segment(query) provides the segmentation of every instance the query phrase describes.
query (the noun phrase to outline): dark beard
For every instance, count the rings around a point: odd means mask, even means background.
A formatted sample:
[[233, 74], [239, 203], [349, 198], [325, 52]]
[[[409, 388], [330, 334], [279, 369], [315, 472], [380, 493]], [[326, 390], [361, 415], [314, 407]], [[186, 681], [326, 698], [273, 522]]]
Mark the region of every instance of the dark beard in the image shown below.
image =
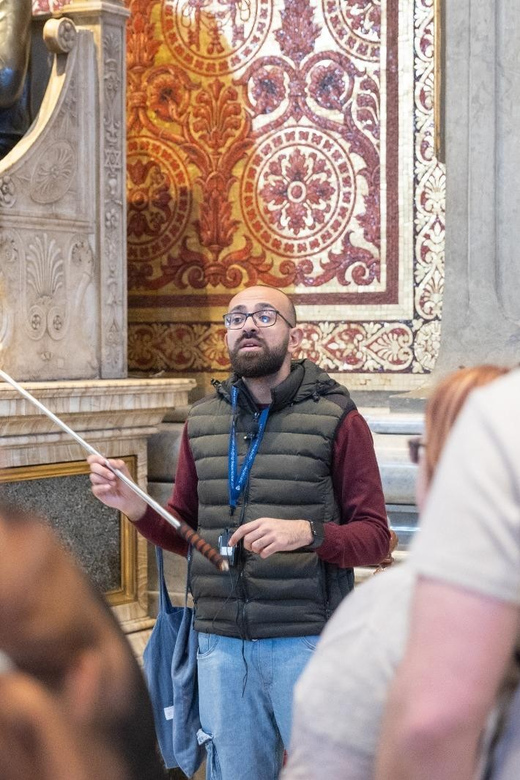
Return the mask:
[[260, 378], [275, 374], [280, 370], [287, 355], [288, 337], [283, 343], [274, 348], [270, 348], [262, 343], [262, 352], [255, 354], [243, 354], [239, 352], [241, 342], [238, 343], [230, 354], [231, 365], [234, 372], [239, 376], [246, 378]]

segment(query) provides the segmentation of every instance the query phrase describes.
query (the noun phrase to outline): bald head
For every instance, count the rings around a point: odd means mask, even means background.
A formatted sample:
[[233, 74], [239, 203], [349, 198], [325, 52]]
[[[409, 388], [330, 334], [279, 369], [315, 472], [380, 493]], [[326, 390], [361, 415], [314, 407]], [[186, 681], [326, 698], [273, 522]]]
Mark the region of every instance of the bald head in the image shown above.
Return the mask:
[[231, 300], [227, 311], [231, 311], [236, 308], [243, 307], [248, 311], [252, 311], [264, 308], [273, 308], [280, 312], [294, 327], [297, 320], [295, 308], [292, 302], [286, 293], [276, 288], [260, 285], [256, 285], [245, 289], [236, 294]]

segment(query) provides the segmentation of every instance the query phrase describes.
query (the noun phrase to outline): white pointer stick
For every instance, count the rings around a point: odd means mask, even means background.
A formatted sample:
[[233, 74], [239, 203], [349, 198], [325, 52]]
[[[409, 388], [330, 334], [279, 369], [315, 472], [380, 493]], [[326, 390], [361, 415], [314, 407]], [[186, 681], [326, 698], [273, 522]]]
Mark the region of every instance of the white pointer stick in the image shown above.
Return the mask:
[[25, 398], [39, 409], [66, 433], [70, 435], [74, 440], [90, 454], [95, 455], [104, 459], [106, 467], [115, 474], [118, 478], [168, 522], [187, 542], [195, 547], [198, 551], [212, 562], [220, 571], [227, 571], [229, 567], [228, 562], [187, 524], [174, 516], [167, 511], [121, 471], [111, 466], [109, 461], [72, 429], [5, 372], [0, 369], [0, 377], [14, 388]]

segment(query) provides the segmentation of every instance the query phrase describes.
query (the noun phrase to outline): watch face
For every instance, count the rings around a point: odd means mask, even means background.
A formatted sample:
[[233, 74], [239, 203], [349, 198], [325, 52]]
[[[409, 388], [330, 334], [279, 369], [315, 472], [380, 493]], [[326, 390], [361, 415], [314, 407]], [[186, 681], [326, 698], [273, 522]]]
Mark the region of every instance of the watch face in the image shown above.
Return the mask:
[[317, 547], [321, 545], [323, 541], [323, 534], [320, 526], [316, 526], [313, 521], [309, 521], [310, 526], [313, 539], [312, 544], [311, 542], [311, 547]]

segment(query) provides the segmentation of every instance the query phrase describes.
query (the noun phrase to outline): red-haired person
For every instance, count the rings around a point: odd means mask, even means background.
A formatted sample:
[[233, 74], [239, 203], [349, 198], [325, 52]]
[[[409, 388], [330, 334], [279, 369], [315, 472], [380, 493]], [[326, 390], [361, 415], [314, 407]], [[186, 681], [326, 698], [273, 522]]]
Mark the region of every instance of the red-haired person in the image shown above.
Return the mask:
[[[518, 671], [518, 642], [520, 589], [520, 371], [516, 371], [475, 393], [462, 413], [441, 460], [424, 515], [422, 531], [412, 548], [411, 563], [418, 576], [411, 613], [409, 639], [404, 658], [389, 694], [376, 773], [377, 780], [474, 780], [483, 728], [508, 675]], [[517, 780], [520, 766], [520, 691], [518, 687], [511, 690], [511, 697], [485, 777], [495, 780]]]
[[[282, 780], [370, 780], [374, 777], [376, 753], [385, 702], [392, 679], [403, 656], [408, 630], [409, 611], [416, 575], [412, 565], [403, 563], [371, 579], [344, 600], [325, 630], [313, 658], [304, 672], [295, 690], [293, 725], [288, 762]], [[470, 392], [504, 374], [506, 370], [492, 365], [459, 370], [442, 381], [433, 392], [425, 411], [425, 438], [410, 440], [411, 459], [418, 464], [416, 490], [418, 507], [422, 509], [440, 456], [452, 427]]]

